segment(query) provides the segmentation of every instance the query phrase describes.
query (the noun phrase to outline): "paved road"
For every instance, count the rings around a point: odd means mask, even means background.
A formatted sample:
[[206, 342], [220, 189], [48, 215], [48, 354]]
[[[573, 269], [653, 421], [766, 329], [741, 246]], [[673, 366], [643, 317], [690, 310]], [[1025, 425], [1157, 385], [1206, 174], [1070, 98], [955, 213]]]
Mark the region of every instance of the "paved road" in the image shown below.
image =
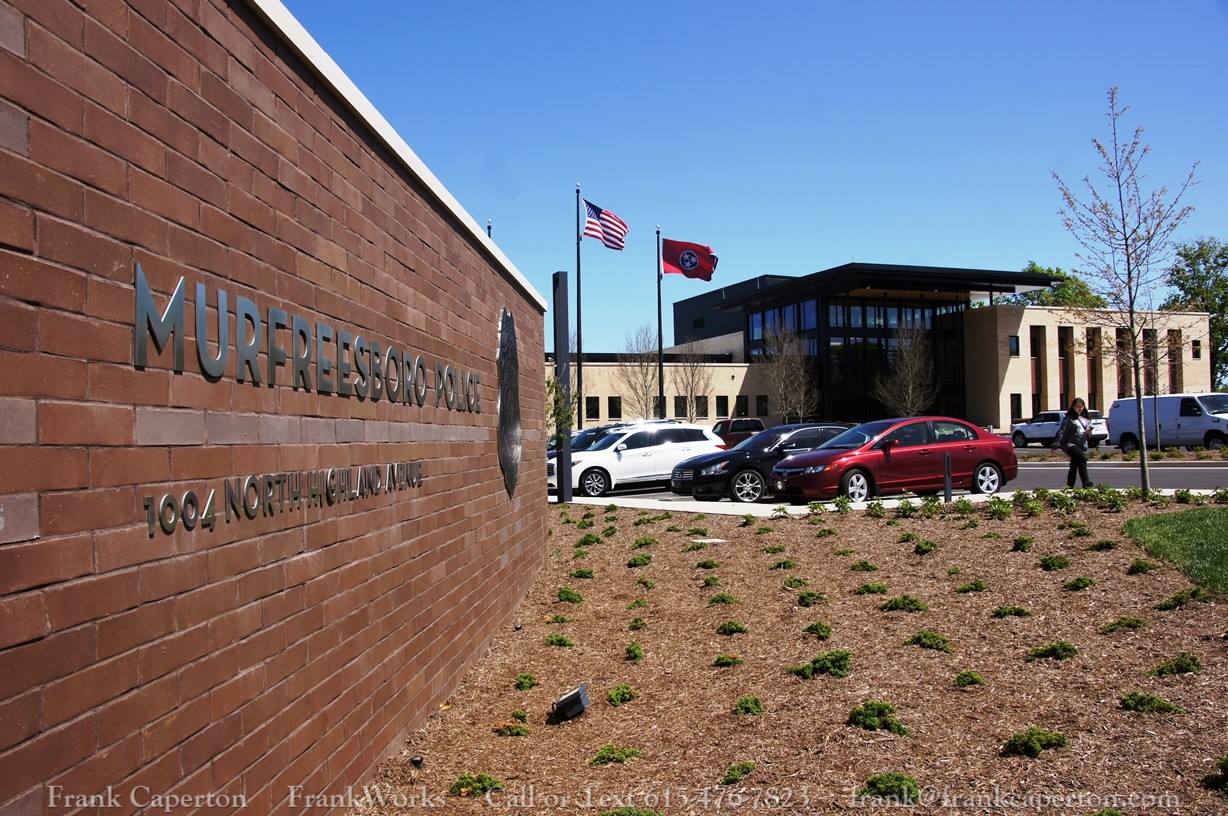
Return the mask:
[[[1210, 490], [1228, 487], [1228, 461], [1214, 460], [1202, 461], [1189, 460], [1168, 462], [1149, 462], [1151, 488], [1167, 490], [1183, 489]], [[1020, 461], [1019, 477], [1007, 485], [1006, 492], [1035, 489], [1041, 487], [1056, 489], [1064, 487], [1068, 465], [1066, 460], [1030, 461]], [[1138, 487], [1140, 483], [1139, 466], [1137, 462], [1099, 462], [1092, 460], [1089, 464], [1089, 473], [1094, 483], [1110, 485], [1116, 488]], [[689, 497], [675, 496], [666, 488], [650, 488], [646, 489], [618, 490], [611, 494], [613, 498], [643, 498], [669, 503], [693, 502]], [[772, 506], [780, 503], [769, 497], [759, 504]], [[702, 508], [712, 508], [712, 503], [694, 503]], [[728, 500], [721, 500], [720, 505], [733, 505]], [[956, 495], [967, 495], [967, 491], [957, 490]]]

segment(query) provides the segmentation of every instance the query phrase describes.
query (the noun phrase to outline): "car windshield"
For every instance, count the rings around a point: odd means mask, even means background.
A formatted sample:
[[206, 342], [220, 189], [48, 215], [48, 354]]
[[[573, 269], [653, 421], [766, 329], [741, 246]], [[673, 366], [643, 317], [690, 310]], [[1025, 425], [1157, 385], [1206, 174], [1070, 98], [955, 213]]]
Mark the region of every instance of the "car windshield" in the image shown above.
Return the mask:
[[1205, 410], [1210, 413], [1217, 414], [1228, 413], [1228, 395], [1224, 394], [1213, 394], [1203, 396], [1199, 398]]
[[616, 432], [611, 432], [601, 437], [595, 442], [585, 449], [591, 451], [597, 451], [610, 449], [618, 442], [622, 440], [626, 437], [626, 433]]
[[774, 446], [788, 432], [775, 429], [763, 431], [746, 438], [735, 445], [729, 450], [747, 450], [760, 451], [767, 450]]
[[875, 439], [895, 424], [896, 420], [881, 420], [862, 424], [841, 433], [819, 447], [819, 450], [844, 449], [853, 449], [858, 448]]

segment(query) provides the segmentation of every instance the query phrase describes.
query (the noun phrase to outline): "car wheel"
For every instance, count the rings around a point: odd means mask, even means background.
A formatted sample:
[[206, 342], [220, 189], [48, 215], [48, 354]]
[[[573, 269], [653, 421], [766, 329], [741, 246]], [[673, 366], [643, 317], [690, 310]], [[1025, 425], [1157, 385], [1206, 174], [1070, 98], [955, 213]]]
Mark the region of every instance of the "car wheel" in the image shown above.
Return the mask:
[[581, 475], [579, 483], [580, 489], [584, 496], [593, 497], [599, 497], [605, 495], [609, 489], [609, 479], [606, 473], [599, 469], [594, 468], [586, 471]]
[[976, 493], [991, 495], [997, 493], [1003, 485], [1002, 473], [996, 465], [990, 462], [985, 462], [977, 466], [973, 474], [972, 490]]
[[869, 477], [866, 472], [858, 469], [854, 469], [847, 472], [841, 477], [839, 486], [841, 495], [845, 496], [853, 502], [866, 502], [872, 495], [872, 486]]
[[749, 503], [756, 502], [765, 495], [765, 483], [761, 474], [755, 470], [749, 469], [740, 472], [735, 475], [731, 483], [731, 499], [736, 502]]
[[1017, 448], [1026, 448], [1028, 445], [1027, 437], [1021, 432], [1017, 432], [1012, 435], [1012, 443]]
[[1138, 449], [1138, 441], [1133, 436], [1125, 435], [1119, 441], [1119, 449], [1122, 454], [1130, 454], [1136, 452]]
[[1222, 450], [1225, 446], [1225, 440], [1223, 436], [1218, 434], [1209, 434], [1206, 440], [1206, 448], [1210, 450]]

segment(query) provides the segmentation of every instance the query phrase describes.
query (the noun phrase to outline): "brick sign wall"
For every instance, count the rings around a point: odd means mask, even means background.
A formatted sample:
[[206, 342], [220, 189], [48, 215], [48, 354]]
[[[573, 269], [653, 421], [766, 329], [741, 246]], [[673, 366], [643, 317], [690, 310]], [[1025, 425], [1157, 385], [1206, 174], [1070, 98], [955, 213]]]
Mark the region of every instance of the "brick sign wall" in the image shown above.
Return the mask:
[[[176, 800], [220, 812], [287, 813], [289, 790], [326, 794], [361, 781], [446, 695], [523, 595], [545, 555], [543, 301], [382, 121], [271, 0], [139, 0], [81, 4], [67, 0], [0, 0], [0, 813], [62, 813], [84, 803], [117, 814]], [[523, 463], [512, 480], [499, 446], [513, 442], [510, 382], [518, 382]], [[500, 367], [500, 339], [510, 338], [513, 319], [519, 380]]]

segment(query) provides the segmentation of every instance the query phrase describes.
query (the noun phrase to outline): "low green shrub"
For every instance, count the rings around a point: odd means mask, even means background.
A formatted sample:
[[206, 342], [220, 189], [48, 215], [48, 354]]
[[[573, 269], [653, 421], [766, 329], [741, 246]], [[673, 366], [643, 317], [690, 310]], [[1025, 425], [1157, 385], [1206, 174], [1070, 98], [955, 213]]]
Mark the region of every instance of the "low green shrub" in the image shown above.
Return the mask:
[[805, 579], [798, 576], [789, 576], [782, 582], [782, 586], [787, 589], [800, 589], [809, 585], [809, 582]]
[[820, 640], [825, 640], [829, 639], [833, 631], [832, 626], [820, 620], [816, 620], [805, 628], [804, 632], [808, 634], [814, 635]]
[[850, 571], [867, 572], [871, 572], [876, 571], [880, 568], [875, 564], [867, 560], [861, 560], [850, 565]]
[[915, 645], [921, 648], [935, 650], [947, 653], [952, 652], [950, 639], [936, 632], [929, 630], [919, 630], [907, 640], [904, 643], [904, 645]]
[[823, 593], [811, 590], [807, 590], [800, 593], [797, 600], [799, 606], [805, 607], [809, 607], [820, 604], [826, 603], [826, 597]]
[[701, 569], [710, 570], [720, 568], [720, 562], [713, 559], [706, 559], [701, 561], [700, 561], [695, 565], [695, 569]]
[[633, 642], [625, 648], [625, 659], [635, 663], [641, 662], [644, 657], [644, 652], [642, 646], [637, 642]]
[[955, 682], [956, 687], [963, 688], [975, 685], [980, 685], [985, 683], [984, 678], [977, 672], [970, 670], [965, 670], [960, 672], [956, 675]]
[[888, 593], [888, 588], [885, 584], [877, 582], [869, 582], [861, 585], [854, 590], [854, 593], [859, 595], [878, 594], [884, 595]]
[[528, 690], [537, 685], [537, 679], [532, 673], [522, 673], [517, 675], [514, 682], [516, 689], [523, 691]]
[[1078, 576], [1063, 583], [1063, 589], [1067, 591], [1081, 591], [1096, 584], [1095, 580], [1087, 576]]
[[1068, 659], [1078, 654], [1078, 648], [1074, 645], [1064, 641], [1057, 641], [1046, 645], [1032, 648], [1028, 653], [1027, 662], [1031, 662], [1038, 659], [1051, 659], [1059, 661]]
[[1130, 575], [1145, 574], [1157, 569], [1159, 565], [1144, 559], [1134, 559], [1127, 569], [1126, 574]]
[[720, 654], [714, 660], [713, 665], [719, 667], [733, 667], [739, 665], [743, 662], [743, 658], [739, 655], [735, 654]]
[[638, 692], [629, 685], [624, 683], [616, 686], [608, 692], [607, 697], [609, 704], [613, 707], [618, 707], [635, 699], [638, 697]]
[[758, 716], [762, 714], [765, 709], [762, 700], [756, 695], [746, 695], [738, 698], [733, 707], [733, 713], [736, 715], [743, 715]]
[[916, 543], [914, 547], [914, 552], [920, 556], [925, 556], [932, 552], [937, 548], [937, 544], [930, 540], [921, 540]]
[[731, 764], [725, 774], [720, 781], [720, 785], [730, 785], [735, 784], [755, 770], [757, 763], [750, 761], [745, 761]]
[[775, 563], [772, 568], [775, 570], [791, 570], [796, 568], [797, 566], [796, 562], [790, 559], [785, 559]]
[[713, 588], [721, 586], [721, 580], [719, 576], [715, 575], [709, 575], [704, 578], [700, 588]]
[[708, 598], [708, 605], [732, 605], [740, 603], [735, 597], [727, 593], [717, 593]]
[[871, 731], [886, 730], [901, 736], [907, 736], [909, 732], [907, 728], [900, 720], [893, 716], [896, 710], [894, 706], [887, 702], [871, 700], [853, 709], [848, 717], [847, 724]]
[[1179, 609], [1193, 602], [1204, 602], [1212, 600], [1210, 594], [1198, 587], [1192, 587], [1178, 592], [1153, 607], [1158, 611], [1170, 611]]
[[1162, 662], [1148, 673], [1153, 676], [1167, 676], [1180, 674], [1197, 673], [1201, 671], [1202, 666], [1200, 657], [1184, 652], [1182, 652], [1170, 660]]
[[906, 594], [889, 599], [880, 606], [880, 609], [884, 611], [901, 611], [913, 613], [927, 610], [928, 606], [922, 601], [910, 595]]
[[592, 569], [584, 568], [573, 570], [569, 575], [569, 577], [575, 579], [592, 579], [594, 574]]
[[1136, 630], [1141, 628], [1145, 625], [1145, 621], [1141, 618], [1129, 616], [1121, 616], [1112, 622], [1106, 625], [1099, 630], [1101, 634], [1108, 635], [1123, 629]]
[[1120, 703], [1121, 708], [1132, 712], [1149, 713], [1184, 714], [1185, 712], [1183, 708], [1155, 695], [1140, 691], [1132, 691], [1123, 697]]
[[980, 579], [976, 579], [972, 581], [955, 586], [954, 592], [963, 594], [986, 591], [988, 587], [984, 581]]
[[804, 679], [809, 679], [816, 675], [824, 674], [839, 678], [846, 677], [850, 670], [851, 654], [843, 650], [832, 650], [816, 656], [810, 663], [786, 667], [786, 671]]
[[1059, 732], [1049, 731], [1034, 727], [1030, 727], [1025, 731], [1014, 734], [1002, 747], [1001, 752], [1003, 756], [1025, 756], [1033, 758], [1038, 757], [1042, 751], [1066, 746], [1068, 742], [1067, 738]]
[[1037, 563], [1043, 571], [1054, 571], [1067, 568], [1071, 565], [1068, 556], [1058, 554], [1042, 556]]
[[559, 586], [557, 593], [558, 600], [562, 602], [573, 603], [579, 603], [583, 601], [583, 596], [578, 591], [566, 586]]
[[1017, 606], [1001, 606], [994, 609], [992, 615], [995, 618], [1018, 617], [1024, 617], [1029, 616], [1033, 613], [1025, 608]]
[[576, 644], [562, 633], [555, 633], [547, 636], [544, 640], [544, 644], [548, 646], [563, 647], [570, 647]]
[[452, 795], [466, 797], [479, 797], [492, 790], [505, 788], [503, 782], [485, 773], [471, 774], [465, 771], [454, 781], [449, 790]]
[[632, 631], [639, 631], [644, 629], [648, 626], [646, 620], [641, 616], [635, 616], [630, 622], [628, 628]]
[[647, 553], [643, 553], [633, 557], [626, 562], [626, 566], [629, 568], [636, 568], [646, 566], [652, 562], [652, 555]]
[[743, 624], [737, 621], [731, 620], [727, 620], [718, 625], [716, 632], [722, 635], [731, 635], [743, 633], [748, 633], [749, 629]]
[[641, 755], [641, 750], [629, 748], [618, 748], [611, 743], [606, 743], [588, 763], [595, 766], [601, 766], [614, 763], [622, 763]]
[[905, 774], [892, 772], [871, 775], [856, 792], [857, 797], [865, 798], [876, 804], [880, 803], [888, 807], [904, 807], [918, 804], [920, 800], [920, 787], [914, 778]]

